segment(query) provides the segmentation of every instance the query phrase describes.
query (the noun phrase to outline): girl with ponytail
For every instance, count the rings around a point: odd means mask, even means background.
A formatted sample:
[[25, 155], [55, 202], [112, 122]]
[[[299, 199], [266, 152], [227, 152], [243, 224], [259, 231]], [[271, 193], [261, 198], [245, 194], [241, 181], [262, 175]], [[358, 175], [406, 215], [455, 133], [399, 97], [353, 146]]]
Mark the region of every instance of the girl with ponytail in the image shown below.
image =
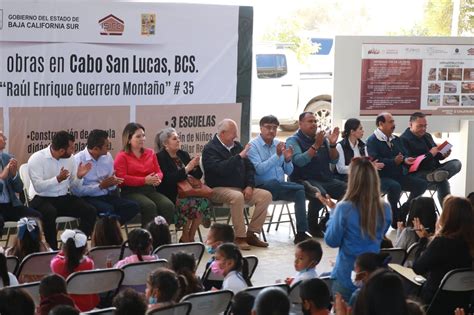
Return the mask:
[[117, 268], [121, 268], [125, 265], [132, 263], [143, 261], [149, 261], [156, 260], [157, 256], [151, 254], [153, 247], [153, 242], [151, 234], [146, 230], [142, 228], [138, 228], [131, 231], [128, 235], [128, 241], [124, 242], [122, 246], [121, 258], [123, 255], [124, 250], [128, 243], [128, 245], [133, 254], [117, 262], [114, 267]]
[[[51, 261], [50, 267], [53, 272], [61, 276], [65, 279], [71, 274], [78, 271], [93, 270], [94, 268], [94, 264], [93, 260], [85, 255], [87, 248], [87, 236], [82, 231], [66, 229], [61, 235], [62, 249]], [[85, 312], [91, 310], [97, 306], [99, 302], [99, 297], [97, 294], [81, 295], [70, 294], [71, 297], [80, 311]]]
[[223, 273], [224, 279], [222, 289], [227, 289], [233, 291], [235, 295], [238, 292], [243, 290], [249, 286], [252, 286], [249, 276], [249, 269], [247, 260], [244, 259], [238, 247], [233, 243], [224, 243], [218, 247], [215, 256], [218, 266]]

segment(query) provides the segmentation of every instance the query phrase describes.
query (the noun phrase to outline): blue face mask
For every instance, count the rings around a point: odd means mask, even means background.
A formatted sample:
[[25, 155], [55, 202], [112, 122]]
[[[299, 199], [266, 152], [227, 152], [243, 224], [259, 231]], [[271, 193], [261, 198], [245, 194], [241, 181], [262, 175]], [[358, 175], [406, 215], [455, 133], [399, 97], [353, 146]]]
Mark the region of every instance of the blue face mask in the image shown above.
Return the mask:
[[153, 296], [150, 296], [149, 299], [149, 304], [157, 304], [157, 298]]
[[208, 253], [212, 255], [215, 254], [216, 250], [216, 249], [211, 246], [207, 246], [206, 249]]

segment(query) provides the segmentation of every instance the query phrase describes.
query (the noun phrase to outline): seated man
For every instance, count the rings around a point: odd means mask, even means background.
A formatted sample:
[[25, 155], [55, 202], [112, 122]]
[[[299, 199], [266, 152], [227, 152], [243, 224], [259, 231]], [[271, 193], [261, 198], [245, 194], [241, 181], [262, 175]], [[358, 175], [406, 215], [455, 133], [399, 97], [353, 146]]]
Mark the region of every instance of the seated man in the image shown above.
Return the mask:
[[124, 179], [114, 176], [114, 162], [112, 157], [108, 150], [109, 144], [108, 133], [104, 130], [99, 130], [95, 129], [90, 132], [87, 141], [87, 147], [74, 156], [77, 168], [81, 164], [86, 164], [91, 163], [92, 167], [90, 171], [84, 176], [82, 185], [72, 187], [72, 191], [74, 195], [81, 197], [90, 204], [95, 207], [99, 216], [110, 215], [115, 215], [119, 217], [119, 221], [122, 225], [133, 218], [140, 210], [138, 203], [131, 200], [120, 198], [115, 192], [118, 185], [122, 183]]
[[17, 160], [7, 153], [3, 152], [6, 146], [7, 137], [0, 130], [0, 212], [0, 231], [3, 229], [5, 221], [17, 221], [24, 217], [37, 217], [41, 218], [41, 214], [33, 209], [24, 206], [18, 198], [16, 193], [20, 193], [23, 189], [23, 184], [18, 173], [18, 164]]
[[53, 136], [51, 145], [33, 154], [28, 161], [28, 170], [31, 181], [31, 185], [29, 190], [30, 198], [32, 198], [31, 205], [41, 213], [43, 217], [44, 232], [46, 240], [52, 249], [57, 250], [56, 227], [55, 220], [57, 216], [68, 216], [75, 217], [80, 219], [79, 229], [87, 235], [91, 234], [96, 218], [96, 212], [95, 208], [80, 198], [69, 194], [69, 189], [82, 184], [82, 178], [88, 173], [92, 166], [91, 163], [75, 165], [75, 161], [73, 156], [75, 137], [65, 131], [59, 131]]
[[[268, 244], [258, 239], [257, 235], [261, 231], [267, 214], [267, 207], [271, 203], [272, 197], [268, 191], [261, 189], [255, 188], [255, 169], [252, 163], [247, 157], [247, 153], [250, 147], [248, 143], [244, 149], [241, 144], [234, 140], [237, 136], [237, 125], [232, 119], [225, 119], [218, 124], [218, 133], [205, 146], [202, 153], [202, 160], [205, 173], [205, 179], [207, 184], [213, 188], [213, 195], [211, 201], [219, 203], [226, 203], [230, 205], [231, 216], [235, 232], [235, 242], [242, 250], [249, 250], [251, 245], [259, 247], [267, 247]], [[244, 214], [243, 212], [245, 203], [256, 206], [247, 232], [245, 231]]]
[[392, 209], [392, 227], [397, 228], [397, 221], [405, 221], [407, 209], [404, 213], [400, 213], [398, 204], [402, 190], [411, 192], [407, 202], [414, 198], [423, 194], [429, 185], [427, 181], [412, 174], [408, 174], [408, 167], [414, 162], [415, 158], [409, 157], [399, 137], [394, 136], [395, 123], [393, 117], [390, 113], [385, 112], [378, 115], [376, 119], [376, 124], [377, 128], [374, 132], [367, 140], [367, 151], [369, 156], [384, 164], [383, 168], [379, 170], [381, 182], [381, 190], [387, 194], [388, 200]]
[[410, 117], [410, 125], [400, 137], [406, 149], [409, 156], [417, 157], [421, 155], [426, 155], [415, 174], [420, 177], [436, 184], [438, 199], [442, 206], [444, 198], [450, 193], [450, 185], [448, 180], [460, 171], [462, 165], [459, 160], [454, 159], [442, 164], [439, 162], [450, 156], [451, 150], [444, 154], [440, 153], [438, 147], [435, 143], [430, 133], [426, 133], [427, 125], [426, 115], [420, 112], [415, 112]]
[[[287, 145], [293, 147], [294, 152], [293, 157], [294, 170], [290, 177], [291, 181], [302, 182], [309, 193], [308, 220], [309, 232], [315, 237], [323, 237], [322, 226], [318, 225], [319, 212], [323, 205], [315, 196], [315, 192], [320, 192], [324, 197], [327, 193], [333, 198], [338, 199], [342, 198], [346, 190], [346, 183], [337, 179], [330, 169], [330, 164], [336, 164], [339, 156], [336, 147], [337, 140], [339, 133], [339, 128], [336, 127], [327, 137], [324, 131], [317, 132], [317, 121], [313, 112], [304, 112], [299, 117], [299, 130], [292, 136], [287, 139]], [[315, 190], [310, 190], [313, 186]]]
[[297, 227], [297, 233], [294, 240], [295, 245], [296, 244], [310, 237], [306, 233], [308, 226], [306, 215], [306, 203], [304, 186], [293, 182], [285, 182], [284, 174], [290, 175], [293, 171], [293, 166], [292, 159], [293, 151], [292, 147], [286, 147], [285, 143], [275, 139], [279, 121], [275, 116], [264, 116], [260, 121], [260, 135], [251, 141], [248, 156], [254, 165], [256, 170], [255, 180], [257, 187], [270, 191], [274, 200], [282, 200], [295, 202], [295, 211]]

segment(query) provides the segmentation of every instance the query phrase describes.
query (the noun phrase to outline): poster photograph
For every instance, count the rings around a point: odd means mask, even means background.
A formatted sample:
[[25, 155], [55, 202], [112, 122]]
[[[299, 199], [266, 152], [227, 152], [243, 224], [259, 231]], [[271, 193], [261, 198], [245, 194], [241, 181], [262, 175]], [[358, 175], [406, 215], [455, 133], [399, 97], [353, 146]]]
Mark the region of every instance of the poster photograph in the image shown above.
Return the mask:
[[474, 45], [440, 45], [418, 44], [362, 44], [362, 51], [360, 111], [361, 115], [371, 115], [386, 111], [396, 114], [408, 114], [416, 110], [435, 115], [455, 114], [462, 115], [474, 115], [474, 104], [473, 100], [474, 92]]

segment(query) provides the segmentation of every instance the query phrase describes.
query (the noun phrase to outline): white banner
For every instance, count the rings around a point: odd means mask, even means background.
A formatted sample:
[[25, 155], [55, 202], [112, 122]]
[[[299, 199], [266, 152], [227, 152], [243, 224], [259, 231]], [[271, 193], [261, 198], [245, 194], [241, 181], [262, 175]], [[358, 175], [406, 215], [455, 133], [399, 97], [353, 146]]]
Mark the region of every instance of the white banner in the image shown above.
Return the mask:
[[[15, 3], [2, 3], [3, 21], [0, 36], [2, 43], [0, 50], [0, 103], [17, 106], [98, 105], [121, 105], [134, 104], [139, 105], [225, 103], [234, 103], [236, 98], [238, 22], [238, 7], [197, 5], [125, 3], [112, 3], [104, 5], [53, 2]], [[77, 24], [77, 28], [68, 28], [68, 24]]]
[[[191, 147], [196, 154], [209, 139], [193, 135], [212, 134], [219, 120], [228, 117], [240, 122], [241, 104], [236, 104], [239, 13], [239, 7], [195, 4], [119, 2], [41, 1], [1, 1], [0, 7], [0, 127], [10, 139], [9, 150], [23, 162], [34, 152], [48, 145], [54, 131], [65, 129], [77, 136], [78, 149], [83, 148], [89, 130], [96, 128], [108, 130], [113, 144], [111, 150], [114, 155], [120, 148], [120, 134], [128, 121], [144, 121], [150, 147], [156, 131], [177, 121], [177, 131], [183, 135], [183, 148]], [[169, 109], [176, 105], [176, 110]]]

